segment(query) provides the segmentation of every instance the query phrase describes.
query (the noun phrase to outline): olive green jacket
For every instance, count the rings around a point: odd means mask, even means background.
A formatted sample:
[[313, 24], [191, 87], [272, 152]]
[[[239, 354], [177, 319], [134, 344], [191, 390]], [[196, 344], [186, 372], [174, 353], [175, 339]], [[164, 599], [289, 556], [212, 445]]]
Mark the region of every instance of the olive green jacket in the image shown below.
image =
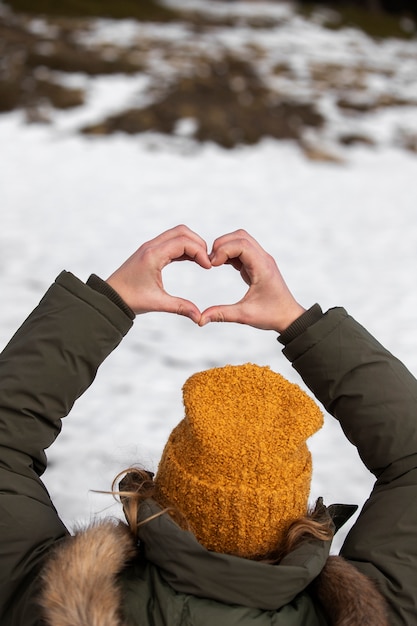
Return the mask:
[[[46, 466], [45, 450], [60, 433], [61, 421], [76, 400], [93, 381], [98, 367], [131, 328], [132, 320], [119, 305], [66, 272], [61, 275], [3, 351], [0, 362], [0, 626], [41, 626], [41, 611], [39, 607], [40, 577], [54, 545], [67, 545], [68, 532], [58, 517], [40, 477]], [[348, 438], [356, 445], [365, 464], [376, 475], [376, 485], [342, 548], [342, 555], [375, 582], [389, 603], [390, 625], [415, 625], [417, 613], [417, 434], [415, 412], [417, 404], [417, 382], [406, 369], [342, 309], [334, 309], [323, 315], [316, 306], [282, 335], [285, 354], [320, 401], [339, 420]], [[176, 624], [232, 626], [254, 623], [278, 626], [324, 626], [328, 623], [310, 588], [326, 562], [329, 546], [323, 542], [306, 543], [277, 566], [261, 564], [230, 556], [210, 553], [200, 546], [189, 532], [183, 531], [166, 515], [141, 527], [141, 555], [127, 563], [120, 576], [123, 623], [127, 626]], [[152, 501], [145, 505], [152, 510]]]

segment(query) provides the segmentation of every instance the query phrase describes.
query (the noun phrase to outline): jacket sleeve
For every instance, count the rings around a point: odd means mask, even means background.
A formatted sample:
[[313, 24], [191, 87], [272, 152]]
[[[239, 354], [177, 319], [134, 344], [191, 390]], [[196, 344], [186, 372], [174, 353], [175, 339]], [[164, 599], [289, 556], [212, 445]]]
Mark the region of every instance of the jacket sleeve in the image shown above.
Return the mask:
[[389, 603], [392, 625], [415, 625], [417, 611], [417, 381], [400, 361], [391, 354], [341, 308], [331, 310], [293, 339], [286, 345], [284, 352], [310, 389], [330, 413], [338, 419], [346, 436], [356, 446], [365, 466], [377, 477], [374, 487], [340, 553], [361, 571], [375, 580]]
[[51, 445], [61, 430], [61, 418], [67, 415], [76, 400], [91, 384], [101, 363], [119, 343], [133, 321], [114, 303], [67, 272], [63, 272], [48, 291], [38, 306], [26, 320], [0, 355], [0, 622], [2, 626], [37, 623], [37, 611], [32, 600], [33, 588], [37, 583], [37, 572], [43, 558], [53, 543], [66, 535], [67, 531], [59, 517], [40, 478], [46, 467], [45, 449]]

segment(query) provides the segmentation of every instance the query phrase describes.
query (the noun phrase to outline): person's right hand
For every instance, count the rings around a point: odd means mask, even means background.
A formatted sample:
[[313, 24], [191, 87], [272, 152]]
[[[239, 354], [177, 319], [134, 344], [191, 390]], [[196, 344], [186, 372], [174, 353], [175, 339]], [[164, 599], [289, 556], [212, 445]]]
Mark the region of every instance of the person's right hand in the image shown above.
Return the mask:
[[167, 231], [145, 243], [118, 269], [107, 279], [108, 284], [117, 292], [131, 309], [137, 314], [155, 311], [171, 312], [189, 317], [196, 323], [200, 322], [201, 313], [195, 304], [182, 298], [172, 296], [165, 291], [162, 278], [162, 269], [173, 261], [181, 261], [186, 260], [193, 261], [205, 269], [210, 269], [212, 265], [208, 257], [206, 244], [202, 238], [185, 226], [181, 225]]
[[256, 240], [242, 229], [215, 239], [210, 257], [212, 266], [216, 267], [226, 264], [230, 264], [240, 273], [242, 278], [250, 287], [243, 298], [235, 304], [211, 306], [201, 314], [200, 327], [210, 322], [233, 322], [250, 325], [259, 329], [274, 330], [281, 333], [306, 310], [299, 304], [289, 290], [274, 260], [259, 244]]

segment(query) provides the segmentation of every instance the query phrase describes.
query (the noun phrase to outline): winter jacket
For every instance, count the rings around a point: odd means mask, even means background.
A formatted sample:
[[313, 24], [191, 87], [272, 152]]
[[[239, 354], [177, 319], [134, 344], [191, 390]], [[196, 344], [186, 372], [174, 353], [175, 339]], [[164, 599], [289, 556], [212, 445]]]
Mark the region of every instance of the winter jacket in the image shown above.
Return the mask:
[[[64, 272], [4, 349], [0, 361], [0, 626], [80, 625], [120, 626], [159, 625], [222, 625], [325, 626], [334, 623], [332, 605], [341, 594], [345, 611], [338, 624], [360, 624], [362, 605], [382, 600], [366, 583], [373, 580], [388, 604], [389, 622], [392, 626], [416, 624], [417, 610], [417, 469], [417, 437], [414, 413], [417, 400], [417, 382], [406, 369], [342, 309], [334, 309], [323, 315], [316, 306], [281, 335], [285, 353], [317, 398], [339, 420], [347, 437], [357, 446], [363, 461], [377, 479], [372, 493], [341, 550], [346, 562], [328, 559], [329, 542], [310, 542], [303, 544], [276, 566], [209, 552], [199, 545], [192, 534], [179, 528], [167, 514], [141, 525], [138, 548], [124, 525], [101, 523], [71, 538], [60, 520], [40, 479], [46, 465], [45, 450], [59, 434], [62, 419], [93, 380], [99, 366], [126, 334], [133, 322], [119, 303]], [[337, 527], [350, 513], [342, 506], [328, 507]], [[159, 507], [152, 501], [145, 502], [139, 513], [144, 520]]]

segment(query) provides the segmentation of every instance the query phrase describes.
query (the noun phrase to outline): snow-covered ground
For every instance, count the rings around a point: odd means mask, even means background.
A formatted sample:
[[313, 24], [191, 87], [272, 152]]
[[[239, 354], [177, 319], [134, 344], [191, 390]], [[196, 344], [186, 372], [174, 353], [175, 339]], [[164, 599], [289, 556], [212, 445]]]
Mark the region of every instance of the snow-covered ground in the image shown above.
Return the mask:
[[[226, 151], [214, 145], [199, 146], [151, 135], [140, 137], [116, 136], [91, 140], [72, 134], [59, 118], [53, 126], [25, 126], [19, 113], [0, 116], [0, 283], [3, 301], [0, 310], [0, 345], [4, 345], [61, 269], [68, 269], [84, 280], [92, 271], [105, 278], [141, 243], [177, 223], [185, 223], [211, 243], [217, 235], [245, 227], [276, 259], [292, 291], [306, 307], [318, 301], [325, 308], [342, 304], [417, 374], [417, 288], [417, 220], [416, 155], [392, 147], [344, 149], [345, 165], [309, 162], [292, 143], [265, 141], [254, 147]], [[65, 421], [62, 434], [49, 453], [50, 466], [44, 478], [60, 514], [68, 525], [104, 514], [118, 515], [119, 509], [110, 496], [95, 494], [90, 490], [109, 490], [113, 475], [133, 462], [155, 470], [164, 443], [172, 427], [182, 418], [181, 385], [194, 372], [209, 367], [250, 361], [269, 365], [295, 382], [301, 382], [280, 352], [274, 333], [225, 324], [196, 328], [188, 319], [160, 314], [141, 316], [119, 349], [103, 365], [95, 382]], [[355, 450], [346, 442], [338, 425], [328, 416], [324, 429], [311, 440], [314, 469], [311, 500], [322, 494], [327, 502], [364, 503], [373, 481], [361, 465]], [[215, 302], [234, 302], [245, 291], [238, 274], [229, 267], [204, 272], [191, 264], [183, 263], [165, 269], [165, 284], [170, 292], [187, 296], [203, 308]], [[104, 79], [126, 85], [130, 79]]]

